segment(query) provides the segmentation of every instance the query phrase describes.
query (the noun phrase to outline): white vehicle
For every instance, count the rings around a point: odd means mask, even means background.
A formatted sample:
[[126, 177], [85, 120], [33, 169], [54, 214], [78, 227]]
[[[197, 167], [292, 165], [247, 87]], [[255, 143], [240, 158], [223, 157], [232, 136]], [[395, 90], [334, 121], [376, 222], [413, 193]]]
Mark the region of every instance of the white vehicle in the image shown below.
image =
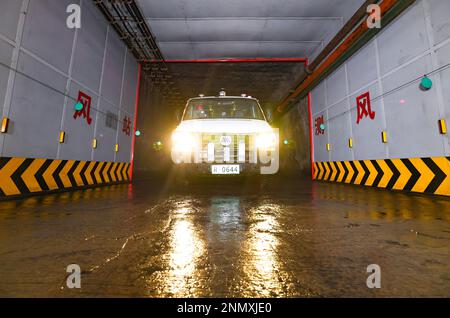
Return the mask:
[[[218, 96], [190, 98], [187, 103], [180, 123], [173, 133], [171, 154], [174, 162], [184, 169], [186, 173], [219, 175], [226, 174], [253, 174], [257, 173], [272, 174], [278, 170], [278, 134], [269, 124], [257, 99], [245, 95], [237, 96], [227, 96], [222, 90]], [[275, 153], [276, 167], [272, 168], [274, 161]]]

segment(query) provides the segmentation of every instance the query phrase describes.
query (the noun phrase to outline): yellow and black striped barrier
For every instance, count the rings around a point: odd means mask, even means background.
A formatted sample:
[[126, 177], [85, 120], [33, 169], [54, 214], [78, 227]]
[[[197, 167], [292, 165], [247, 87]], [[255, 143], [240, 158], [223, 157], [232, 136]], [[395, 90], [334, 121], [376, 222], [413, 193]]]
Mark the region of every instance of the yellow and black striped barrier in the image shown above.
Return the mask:
[[17, 196], [29, 194], [59, 190], [66, 190], [85, 187], [126, 182], [130, 181], [129, 163], [121, 162], [104, 162], [86, 161], [43, 159], [0, 157], [0, 197]]
[[339, 161], [335, 162], [314, 162], [314, 179], [319, 180], [344, 183], [389, 189], [432, 194], [450, 196], [450, 157], [435, 157], [429, 158], [390, 159], [372, 160]]

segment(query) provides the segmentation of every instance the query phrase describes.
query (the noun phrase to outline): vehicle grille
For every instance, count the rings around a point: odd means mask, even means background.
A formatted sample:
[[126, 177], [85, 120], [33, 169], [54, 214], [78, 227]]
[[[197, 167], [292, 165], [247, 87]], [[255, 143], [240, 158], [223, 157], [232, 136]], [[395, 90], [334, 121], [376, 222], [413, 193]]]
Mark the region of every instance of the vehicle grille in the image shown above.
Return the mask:
[[[228, 134], [201, 134], [201, 146], [200, 157], [203, 162], [208, 162], [208, 144], [211, 143], [214, 145], [214, 162], [219, 163], [225, 162], [224, 156], [224, 149], [229, 146], [230, 154], [230, 160], [226, 162], [234, 162], [232, 163], [246, 162], [246, 163], [250, 162], [250, 158], [252, 151], [252, 144], [253, 144], [251, 135], [237, 134], [232, 135]], [[245, 161], [239, 160], [239, 144], [244, 142], [245, 146]], [[231, 136], [231, 144], [228, 146], [223, 146], [220, 141], [221, 136]]]

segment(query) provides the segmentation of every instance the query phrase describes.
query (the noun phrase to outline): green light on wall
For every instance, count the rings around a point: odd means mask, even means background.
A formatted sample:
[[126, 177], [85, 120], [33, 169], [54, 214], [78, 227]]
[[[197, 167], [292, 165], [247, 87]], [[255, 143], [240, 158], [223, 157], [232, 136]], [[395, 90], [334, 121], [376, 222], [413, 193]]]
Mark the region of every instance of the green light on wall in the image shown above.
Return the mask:
[[81, 102], [77, 102], [74, 106], [74, 107], [76, 111], [81, 111], [83, 108], [84, 107], [82, 103]]
[[420, 85], [420, 89], [424, 91], [427, 91], [431, 89], [433, 84], [431, 79], [426, 76], [424, 76], [421, 80]]
[[284, 145], [288, 145], [289, 144], [289, 140], [287, 139], [286, 139], [283, 141]]

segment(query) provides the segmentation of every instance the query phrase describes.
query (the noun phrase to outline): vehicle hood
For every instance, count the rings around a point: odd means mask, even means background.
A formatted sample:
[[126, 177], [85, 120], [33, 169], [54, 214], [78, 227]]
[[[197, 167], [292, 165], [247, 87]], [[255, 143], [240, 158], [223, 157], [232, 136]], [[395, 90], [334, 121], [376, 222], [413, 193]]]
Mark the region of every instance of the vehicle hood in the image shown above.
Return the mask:
[[196, 120], [190, 120], [182, 121], [177, 128], [176, 131], [180, 132], [201, 133], [224, 133], [247, 134], [265, 132], [272, 131], [271, 126], [267, 122], [263, 120], [245, 119], [198, 119]]

